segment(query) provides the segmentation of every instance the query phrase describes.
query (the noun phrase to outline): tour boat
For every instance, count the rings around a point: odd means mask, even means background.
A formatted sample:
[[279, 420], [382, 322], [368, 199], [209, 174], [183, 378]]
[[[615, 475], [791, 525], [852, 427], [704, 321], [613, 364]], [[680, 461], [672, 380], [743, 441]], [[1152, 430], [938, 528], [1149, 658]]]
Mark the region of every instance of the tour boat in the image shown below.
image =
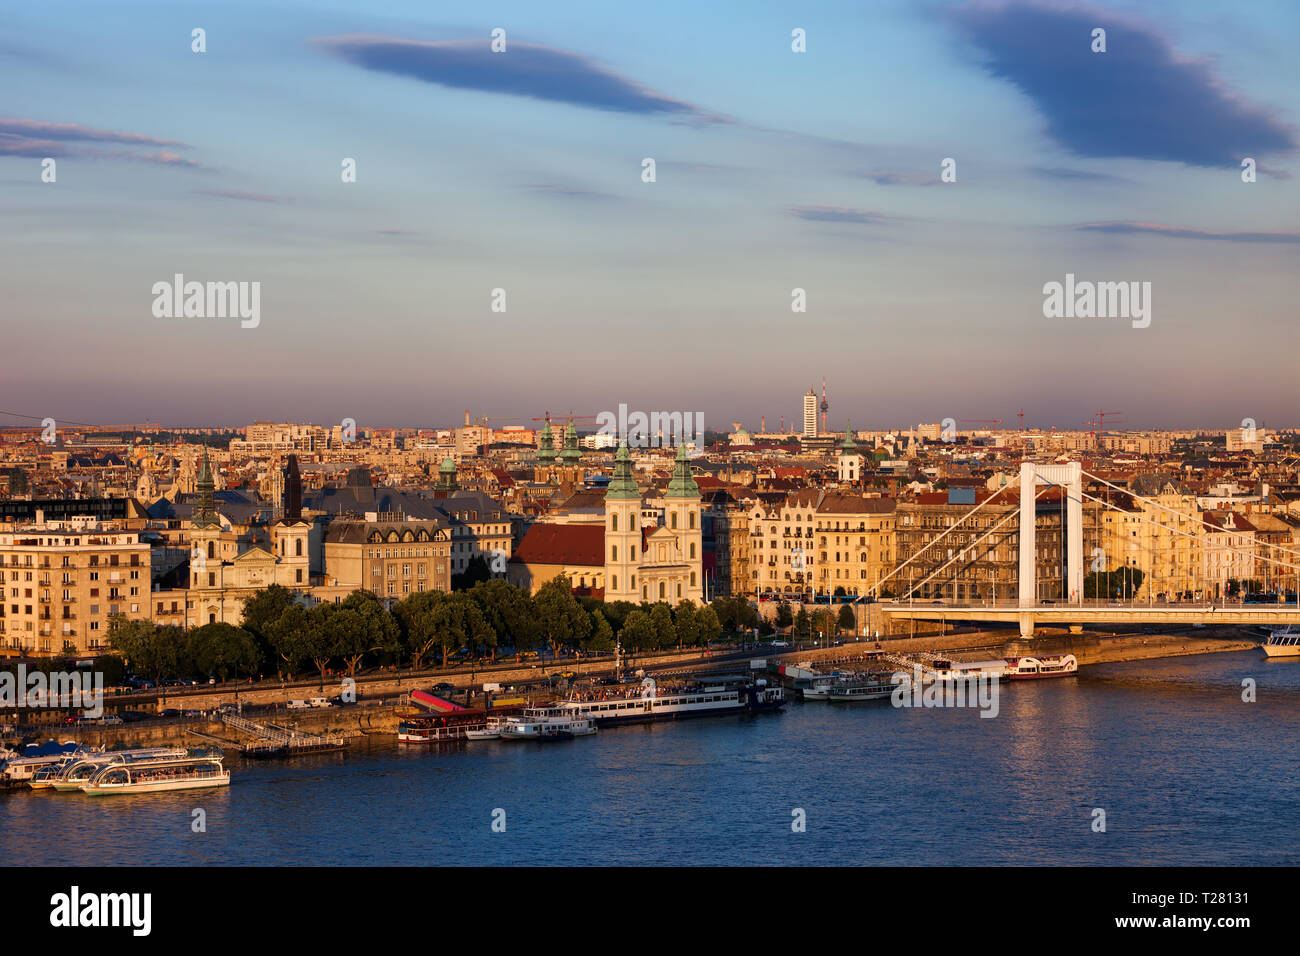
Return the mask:
[[462, 709], [454, 712], [406, 715], [399, 721], [397, 739], [400, 744], [431, 744], [452, 743], [469, 740], [494, 739], [500, 733], [487, 735], [483, 733], [510, 715], [521, 713], [521, 707], [491, 707], [492, 716], [487, 716], [488, 712], [482, 708]]
[[565, 706], [533, 707], [525, 709], [523, 716], [508, 718], [499, 725], [499, 736], [505, 740], [544, 740], [563, 739], [596, 734], [596, 725], [594, 719], [576, 714]]
[[1293, 657], [1300, 656], [1300, 632], [1289, 628], [1271, 632], [1265, 643], [1261, 646], [1267, 656], [1272, 657]]
[[981, 679], [999, 681], [1007, 674], [1007, 665], [1005, 660], [996, 660], [965, 662], [957, 662], [947, 658], [931, 657], [927, 664], [923, 664], [923, 680], [945, 682], [968, 681]]
[[196, 751], [189, 755], [174, 757], [131, 759], [101, 767], [81, 788], [86, 794], [94, 796], [131, 793], [149, 793], [229, 786], [231, 773], [224, 768], [219, 750], [215, 754]]
[[561, 705], [575, 713], [592, 718], [599, 724], [641, 722], [747, 712], [778, 711], [785, 705], [784, 689], [779, 686], [768, 686], [765, 679], [752, 680], [741, 678], [702, 678], [694, 684], [671, 690], [660, 689], [652, 678], [647, 677], [632, 692], [601, 689], [571, 697]]
[[149, 748], [144, 749], [104, 752], [84, 756], [80, 759], [69, 762], [58, 776], [50, 782], [50, 788], [59, 792], [80, 791], [98, 770], [106, 766], [119, 764], [132, 760], [183, 757], [189, 752], [184, 748]]
[[1012, 680], [1036, 679], [1071, 676], [1077, 675], [1078, 663], [1074, 655], [1067, 654], [1054, 656], [1006, 658], [1006, 676]]
[[502, 735], [501, 730], [505, 719], [493, 717], [488, 719], [485, 725], [481, 728], [466, 728], [465, 735], [466, 740], [484, 740], [499, 739]]
[[836, 675], [819, 675], [807, 679], [806, 684], [801, 690], [803, 700], [807, 701], [828, 700], [839, 679]]
[[58, 745], [52, 740], [41, 746], [29, 745], [22, 755], [11, 758], [6, 761], [3, 773], [6, 780], [13, 782], [30, 782], [37, 771], [42, 768], [57, 764], [61, 765], [70, 757], [79, 758], [92, 753], [102, 752], [102, 747], [85, 747], [70, 741]]
[[832, 702], [839, 703], [881, 699], [890, 697], [894, 693], [895, 685], [887, 676], [864, 674], [841, 681], [831, 687], [827, 699]]

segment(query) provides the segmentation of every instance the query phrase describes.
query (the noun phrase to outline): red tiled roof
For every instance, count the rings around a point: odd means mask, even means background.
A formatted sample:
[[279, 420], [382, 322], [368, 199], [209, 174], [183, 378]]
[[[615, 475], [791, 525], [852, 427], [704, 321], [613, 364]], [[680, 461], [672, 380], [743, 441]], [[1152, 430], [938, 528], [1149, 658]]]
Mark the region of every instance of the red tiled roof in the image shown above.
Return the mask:
[[511, 558], [511, 562], [546, 564], [560, 564], [604, 567], [604, 525], [564, 524], [547, 524], [539, 523], [531, 526]]

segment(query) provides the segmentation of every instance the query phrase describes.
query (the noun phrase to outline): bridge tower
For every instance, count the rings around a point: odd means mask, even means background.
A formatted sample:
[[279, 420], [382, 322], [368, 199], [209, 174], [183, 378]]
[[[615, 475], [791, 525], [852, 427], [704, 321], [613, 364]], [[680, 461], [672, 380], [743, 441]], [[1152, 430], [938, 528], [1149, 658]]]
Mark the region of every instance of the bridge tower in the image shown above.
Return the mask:
[[[1061, 486], [1066, 496], [1066, 560], [1065, 575], [1068, 599], [1072, 602], [1082, 602], [1084, 572], [1083, 555], [1081, 463], [1041, 464], [1021, 462], [1020, 503], [1018, 604], [1020, 608], [1032, 608], [1038, 604], [1036, 581], [1036, 488], [1040, 481]], [[1032, 619], [1026, 614], [1021, 620], [1021, 635], [1030, 636], [1033, 630]]]

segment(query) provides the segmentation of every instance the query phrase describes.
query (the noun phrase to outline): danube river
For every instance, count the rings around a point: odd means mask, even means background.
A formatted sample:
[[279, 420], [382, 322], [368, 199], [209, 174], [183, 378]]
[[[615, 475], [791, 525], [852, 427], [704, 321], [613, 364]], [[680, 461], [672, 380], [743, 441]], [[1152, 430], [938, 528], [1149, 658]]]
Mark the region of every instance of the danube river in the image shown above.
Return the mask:
[[[794, 703], [783, 714], [604, 729], [597, 736], [552, 744], [490, 742], [433, 750], [375, 742], [347, 753], [259, 764], [231, 758], [233, 785], [222, 791], [99, 798], [44, 792], [0, 793], [0, 859], [10, 864], [330, 865], [417, 864], [1173, 864], [1300, 864], [1290, 827], [1300, 818], [1300, 661], [1268, 661], [1253, 651], [1087, 668], [1080, 678], [1002, 685], [999, 716], [981, 719], [977, 710], [894, 709], [887, 700], [846, 706]], [[1256, 681], [1257, 702], [1241, 701], [1245, 678]], [[206, 812], [206, 832], [192, 833], [193, 809]], [[1096, 808], [1105, 811], [1105, 832], [1093, 832]]]

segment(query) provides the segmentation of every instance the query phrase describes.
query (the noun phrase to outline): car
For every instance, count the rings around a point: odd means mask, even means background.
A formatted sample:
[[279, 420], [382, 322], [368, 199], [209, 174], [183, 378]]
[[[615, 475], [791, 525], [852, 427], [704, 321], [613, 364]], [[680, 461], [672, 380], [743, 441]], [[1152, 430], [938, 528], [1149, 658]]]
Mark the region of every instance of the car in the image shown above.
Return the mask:
[[457, 689], [454, 684], [447, 682], [441, 682], [433, 686], [433, 691], [444, 693], [453, 692]]
[[293, 710], [308, 709], [311, 705], [306, 700], [297, 699], [291, 700], [286, 704], [286, 709]]
[[182, 715], [187, 718], [199, 718], [203, 716], [202, 711], [196, 710], [185, 710]]
[[777, 641], [772, 641], [770, 646], [774, 648], [780, 647], [781, 648], [785, 648], [790, 646], [789, 642], [781, 640]]
[[137, 710], [128, 710], [121, 711], [121, 716], [127, 722], [132, 723], [149, 719], [154, 716]]
[[158, 712], [158, 717], [171, 718], [179, 717], [181, 714], [180, 710], [175, 708], [166, 708]]
[[121, 717], [115, 714], [107, 714], [99, 721], [104, 725], [121, 725], [125, 722]]

